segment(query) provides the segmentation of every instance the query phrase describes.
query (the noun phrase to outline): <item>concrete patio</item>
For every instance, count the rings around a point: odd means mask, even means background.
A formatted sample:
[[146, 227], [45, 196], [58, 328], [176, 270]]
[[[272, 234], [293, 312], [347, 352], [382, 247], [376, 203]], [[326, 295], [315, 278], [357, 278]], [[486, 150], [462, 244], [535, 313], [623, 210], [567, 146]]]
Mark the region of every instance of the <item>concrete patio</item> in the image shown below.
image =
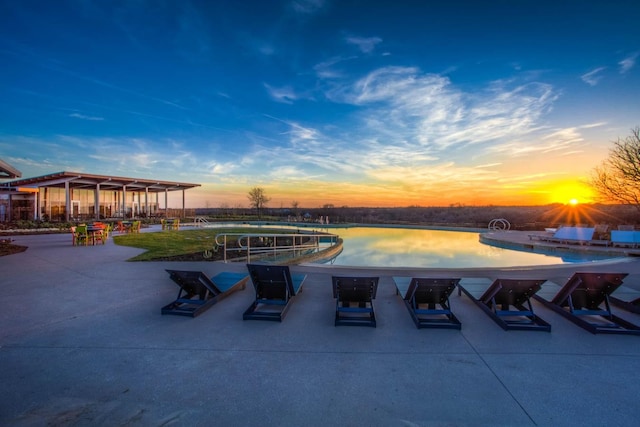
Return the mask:
[[[453, 295], [451, 305], [462, 324], [462, 330], [416, 329], [400, 297], [396, 296], [392, 276], [514, 277], [545, 278], [563, 282], [575, 271], [629, 272], [625, 285], [640, 289], [640, 260], [632, 257], [622, 262], [501, 269], [446, 270], [355, 268], [320, 265], [294, 266], [291, 271], [308, 273], [303, 292], [296, 297], [284, 322], [242, 321], [242, 313], [255, 297], [251, 286], [228, 297], [197, 318], [160, 315], [160, 307], [175, 299], [178, 289], [164, 269], [201, 270], [210, 276], [221, 271], [246, 271], [245, 265], [207, 262], [125, 262], [141, 250], [115, 245], [111, 239], [104, 246], [72, 247], [70, 235], [13, 236], [15, 243], [30, 247], [24, 253], [0, 257], [2, 308], [0, 319], [0, 424], [13, 426], [88, 425], [353, 426], [636, 426], [640, 417], [640, 380], [640, 336], [592, 335], [534, 301], [535, 311], [552, 325], [552, 332], [503, 331], [466, 296]], [[375, 303], [378, 328], [333, 327], [335, 303], [331, 291], [331, 274], [379, 275], [380, 285]], [[640, 325], [640, 316], [616, 310], [619, 315]]]

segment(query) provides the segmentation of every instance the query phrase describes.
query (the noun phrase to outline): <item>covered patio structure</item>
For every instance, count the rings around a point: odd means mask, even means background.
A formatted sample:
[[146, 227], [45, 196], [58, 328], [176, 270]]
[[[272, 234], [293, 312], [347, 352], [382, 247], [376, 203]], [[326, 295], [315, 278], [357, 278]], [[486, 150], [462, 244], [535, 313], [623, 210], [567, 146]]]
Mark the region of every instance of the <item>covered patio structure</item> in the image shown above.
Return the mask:
[[[109, 218], [126, 218], [160, 216], [167, 216], [168, 200], [168, 193], [174, 191], [182, 191], [182, 217], [185, 212], [185, 190], [200, 186], [199, 184], [91, 174], [63, 171], [42, 176], [15, 180], [1, 184], [0, 189], [9, 194], [8, 220], [22, 219], [26, 208], [28, 219], [47, 219], [64, 221]], [[26, 200], [28, 206], [23, 206], [17, 211], [11, 202], [14, 198], [22, 203]], [[164, 194], [164, 211], [160, 210], [160, 194]]]

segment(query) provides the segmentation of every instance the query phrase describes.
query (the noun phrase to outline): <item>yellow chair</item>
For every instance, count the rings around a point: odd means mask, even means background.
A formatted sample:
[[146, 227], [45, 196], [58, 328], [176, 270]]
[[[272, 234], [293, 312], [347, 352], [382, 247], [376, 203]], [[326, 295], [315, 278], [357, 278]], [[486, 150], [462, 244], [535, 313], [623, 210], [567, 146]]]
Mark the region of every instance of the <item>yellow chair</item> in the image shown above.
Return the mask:
[[86, 224], [81, 224], [75, 227], [75, 244], [78, 245], [82, 245], [87, 246], [88, 244], [89, 238]]

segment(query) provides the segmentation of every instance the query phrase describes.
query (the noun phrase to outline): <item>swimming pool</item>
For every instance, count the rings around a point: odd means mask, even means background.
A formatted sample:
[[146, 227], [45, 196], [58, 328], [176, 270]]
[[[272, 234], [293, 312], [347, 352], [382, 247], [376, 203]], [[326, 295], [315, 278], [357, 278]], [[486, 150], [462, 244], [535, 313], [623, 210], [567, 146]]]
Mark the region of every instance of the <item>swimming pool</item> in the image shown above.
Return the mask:
[[353, 228], [335, 228], [327, 230], [343, 238], [344, 246], [342, 253], [330, 262], [335, 265], [359, 266], [445, 268], [506, 267], [540, 265], [554, 265], [566, 263], [587, 262], [607, 258], [587, 255], [558, 256], [499, 248], [479, 242], [479, 233], [475, 232], [393, 228], [355, 227]]
[[[343, 240], [343, 251], [329, 262], [334, 265], [352, 266], [442, 268], [477, 268], [486, 267], [495, 268], [540, 265], [552, 265], [603, 260], [609, 258], [592, 254], [550, 255], [501, 248], [484, 244], [479, 241], [479, 233], [475, 231], [449, 231], [419, 228], [371, 227], [335, 227], [323, 228], [318, 225], [314, 227], [301, 226], [300, 229], [307, 231], [313, 229], [339, 235]], [[230, 224], [221, 223], [208, 225], [210, 228], [234, 226], [239, 227], [297, 229], [297, 225], [253, 224]]]

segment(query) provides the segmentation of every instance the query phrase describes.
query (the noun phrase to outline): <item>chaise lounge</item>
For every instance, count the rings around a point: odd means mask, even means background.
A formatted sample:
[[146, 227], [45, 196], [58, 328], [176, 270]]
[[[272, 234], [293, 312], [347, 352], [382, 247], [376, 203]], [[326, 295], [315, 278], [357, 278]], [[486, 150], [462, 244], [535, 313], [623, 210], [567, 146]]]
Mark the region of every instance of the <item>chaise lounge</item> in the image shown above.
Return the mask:
[[247, 309], [243, 315], [243, 320], [259, 320], [282, 321], [289, 309], [292, 298], [302, 291], [302, 285], [307, 275], [301, 274], [291, 274], [288, 266], [283, 266], [263, 264], [247, 264], [250, 276], [255, 289], [256, 295], [255, 300]]
[[232, 293], [240, 289], [244, 289], [249, 278], [246, 274], [223, 272], [213, 277], [209, 278], [205, 273], [196, 271], [187, 271], [171, 270], [167, 269], [171, 279], [180, 287], [176, 300], [162, 307], [161, 313], [195, 317], [202, 313], [221, 300]]
[[459, 295], [463, 292], [479, 307], [499, 325], [505, 330], [529, 330], [550, 332], [552, 326], [535, 314], [530, 299], [539, 291], [544, 280], [516, 279], [497, 279], [493, 281], [487, 278], [465, 278], [460, 281], [459, 288]]
[[344, 325], [367, 326], [376, 327], [376, 321], [373, 302], [376, 296], [379, 277], [344, 277], [332, 276], [333, 292], [333, 296], [336, 300], [335, 326]]
[[636, 313], [636, 314], [640, 314], [640, 291], [624, 286], [619, 286], [610, 296], [610, 301], [615, 305], [625, 310]]
[[586, 273], [576, 272], [562, 286], [550, 281], [545, 282], [541, 291], [533, 297], [548, 307], [579, 326], [594, 334], [600, 333], [613, 334], [623, 334], [640, 335], [640, 327], [613, 314], [610, 305], [610, 295], [619, 288], [627, 274], [623, 273]]
[[392, 277], [396, 286], [396, 294], [402, 295], [403, 301], [409, 312], [417, 328], [436, 328], [461, 329], [461, 323], [453, 313], [450, 307], [449, 297], [461, 279], [453, 278], [423, 278], [401, 277]]
[[595, 227], [562, 227], [555, 232], [553, 236], [547, 239], [548, 241], [553, 242], [567, 244], [589, 244], [593, 239], [595, 231]]
[[612, 246], [636, 248], [640, 245], [640, 231], [622, 230], [611, 230], [611, 242]]

